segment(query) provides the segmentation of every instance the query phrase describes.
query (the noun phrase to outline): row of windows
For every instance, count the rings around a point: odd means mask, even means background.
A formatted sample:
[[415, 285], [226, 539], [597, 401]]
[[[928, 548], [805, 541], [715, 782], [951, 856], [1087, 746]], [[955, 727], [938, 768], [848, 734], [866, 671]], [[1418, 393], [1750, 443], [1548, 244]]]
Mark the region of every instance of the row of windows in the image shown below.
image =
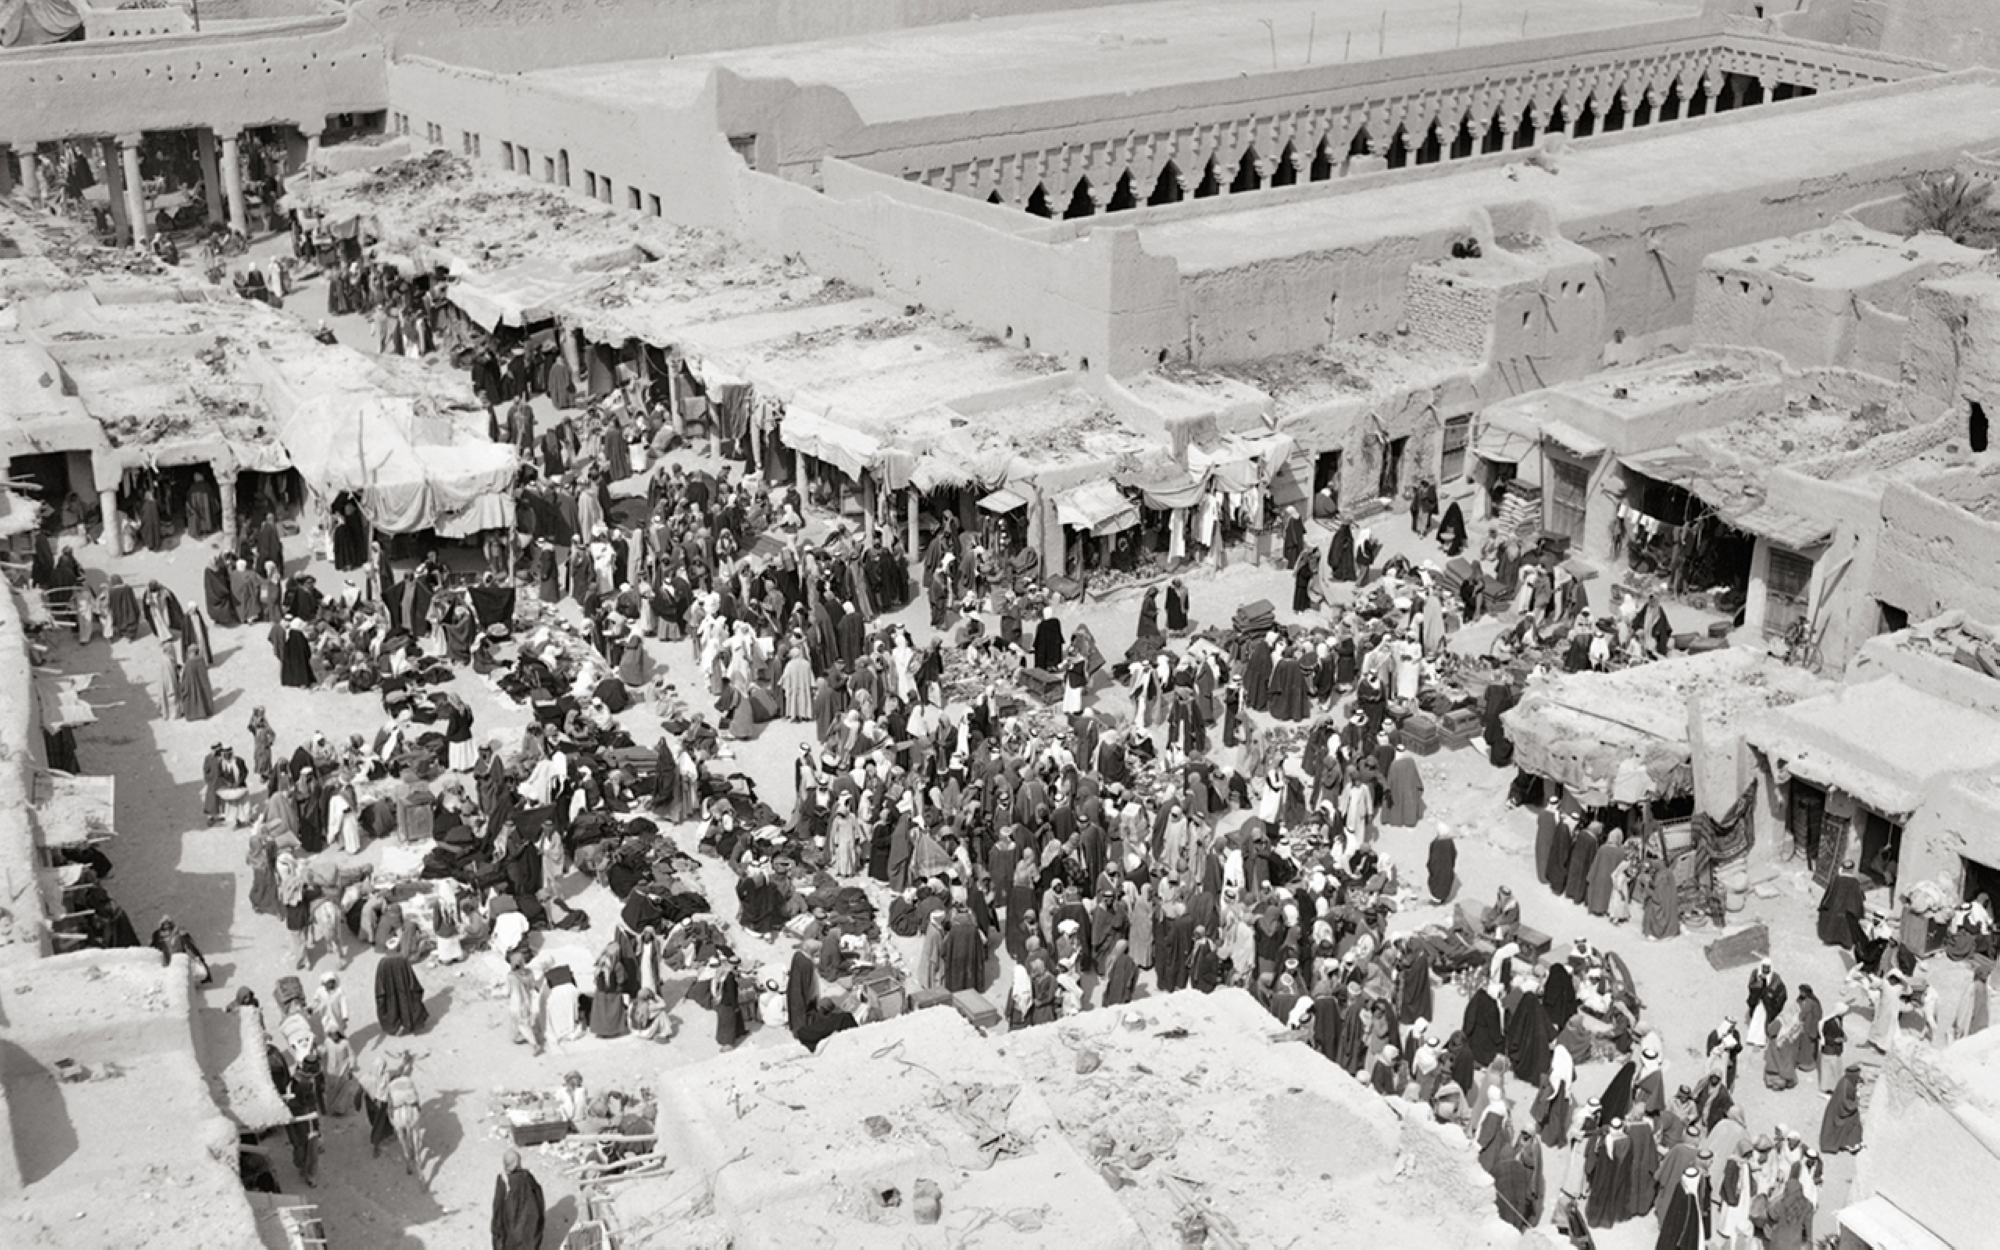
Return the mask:
[[[504, 141], [501, 145], [501, 164], [510, 172], [534, 179], [536, 168], [533, 154], [527, 146]], [[568, 151], [542, 157], [540, 181], [567, 188], [573, 185]], [[664, 215], [660, 195], [643, 192], [637, 187], [627, 185], [623, 202], [628, 210], [656, 217]], [[611, 178], [589, 170], [584, 170], [585, 191], [591, 198], [609, 204], [616, 204], [616, 186]], [[460, 148], [463, 155], [476, 159], [482, 157], [482, 136], [476, 132], [460, 131]], [[425, 140], [436, 147], [444, 144], [445, 129], [440, 123], [424, 123]], [[411, 132], [411, 119], [407, 113], [393, 114], [393, 127], [396, 133], [407, 135]]]

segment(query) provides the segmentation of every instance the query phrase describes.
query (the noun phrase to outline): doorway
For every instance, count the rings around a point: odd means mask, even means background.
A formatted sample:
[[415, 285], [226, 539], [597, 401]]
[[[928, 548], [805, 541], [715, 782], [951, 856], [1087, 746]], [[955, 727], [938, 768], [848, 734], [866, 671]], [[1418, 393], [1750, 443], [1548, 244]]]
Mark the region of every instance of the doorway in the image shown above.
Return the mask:
[[1825, 812], [1827, 795], [1824, 789], [1795, 778], [1787, 786], [1786, 827], [1795, 851], [1802, 852], [1811, 866], [1815, 880], [1823, 885], [1830, 881], [1834, 871], [1840, 866], [1845, 840], [1844, 822], [1829, 838], [1828, 819]]
[[1550, 473], [1550, 490], [1548, 498], [1547, 529], [1568, 538], [1573, 548], [1582, 546], [1588, 494], [1589, 470], [1582, 465], [1548, 457], [1547, 462]]
[[1385, 441], [1378, 483], [1378, 497], [1394, 500], [1400, 491], [1404, 458], [1409, 440], [1407, 436]]
[[1961, 857], [1961, 900], [1970, 902], [1985, 894], [1990, 902], [2000, 895], [2000, 869], [1969, 858]]
[[1897, 878], [1902, 826], [1873, 811], [1862, 809], [1860, 813], [1861, 833], [1858, 866], [1863, 876], [1893, 888]]
[[1328, 515], [1337, 514], [1340, 506], [1342, 453], [1337, 449], [1321, 452], [1315, 457], [1313, 476], [1313, 493], [1316, 504], [1322, 499], [1331, 510]]

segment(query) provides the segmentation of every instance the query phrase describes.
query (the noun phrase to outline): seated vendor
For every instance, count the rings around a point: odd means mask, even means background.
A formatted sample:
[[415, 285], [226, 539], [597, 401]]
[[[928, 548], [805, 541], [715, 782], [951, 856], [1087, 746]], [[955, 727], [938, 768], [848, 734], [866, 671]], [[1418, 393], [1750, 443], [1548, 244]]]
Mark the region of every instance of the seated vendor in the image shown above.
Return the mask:
[[1509, 887], [1503, 885], [1498, 888], [1494, 904], [1482, 910], [1480, 921], [1480, 936], [1498, 942], [1511, 941], [1520, 925], [1520, 908]]

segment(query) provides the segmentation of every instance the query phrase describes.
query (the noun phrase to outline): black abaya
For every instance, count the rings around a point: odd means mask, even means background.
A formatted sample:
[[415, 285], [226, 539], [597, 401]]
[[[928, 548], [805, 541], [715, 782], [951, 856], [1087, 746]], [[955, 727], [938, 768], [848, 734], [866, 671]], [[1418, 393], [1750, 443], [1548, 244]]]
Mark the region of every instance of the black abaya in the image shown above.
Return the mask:
[[383, 957], [377, 965], [375, 993], [379, 1025], [386, 1036], [402, 1036], [421, 1032], [428, 1023], [428, 1011], [423, 1000], [424, 990], [413, 971], [407, 957], [401, 954], [390, 954]]
[[1551, 1059], [1552, 1032], [1538, 995], [1532, 992], [1523, 994], [1506, 1026], [1506, 1052], [1515, 1075], [1530, 1085], [1538, 1084], [1547, 1072]]

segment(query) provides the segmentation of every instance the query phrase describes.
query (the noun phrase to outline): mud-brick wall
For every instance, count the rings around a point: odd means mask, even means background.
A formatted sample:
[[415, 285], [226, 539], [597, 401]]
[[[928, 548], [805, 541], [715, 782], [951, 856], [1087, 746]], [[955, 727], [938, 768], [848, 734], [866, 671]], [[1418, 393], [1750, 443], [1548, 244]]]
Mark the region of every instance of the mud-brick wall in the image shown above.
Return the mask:
[[1404, 314], [1412, 333], [1420, 339], [1459, 356], [1475, 360], [1485, 359], [1498, 301], [1497, 292], [1488, 284], [1469, 280], [1435, 267], [1419, 265], [1410, 270]]
[[1891, 482], [1883, 494], [1880, 554], [1875, 566], [1874, 597], [1901, 607], [1915, 620], [1958, 608], [1976, 620], [2000, 620], [2000, 525], [1938, 499], [1905, 482]]

